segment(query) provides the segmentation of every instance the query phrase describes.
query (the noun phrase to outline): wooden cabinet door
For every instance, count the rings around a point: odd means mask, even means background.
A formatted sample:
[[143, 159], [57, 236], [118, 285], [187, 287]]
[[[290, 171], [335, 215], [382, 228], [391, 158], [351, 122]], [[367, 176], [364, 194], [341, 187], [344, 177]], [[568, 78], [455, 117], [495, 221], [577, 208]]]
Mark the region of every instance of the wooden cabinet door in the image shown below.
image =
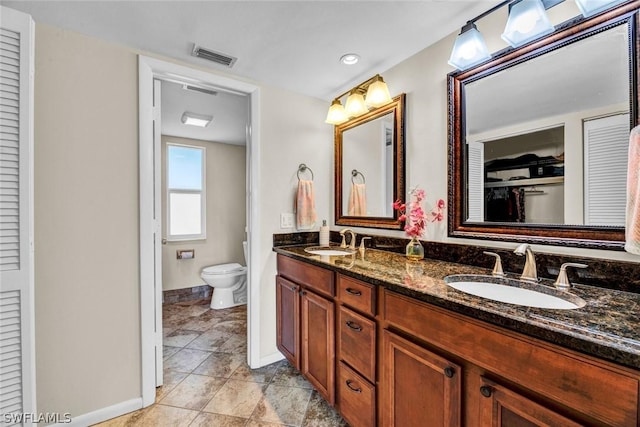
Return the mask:
[[300, 371], [332, 406], [335, 402], [335, 318], [334, 303], [310, 291], [301, 290], [301, 302], [302, 354]]
[[383, 426], [414, 427], [461, 426], [461, 367], [423, 348], [384, 329], [382, 352], [382, 377], [381, 398], [382, 422]]
[[350, 427], [374, 427], [376, 424], [376, 409], [375, 398], [376, 400], [375, 386], [370, 383], [355, 371], [350, 368], [343, 362], [339, 362], [336, 388], [339, 410], [344, 419], [348, 422]]
[[300, 303], [299, 294], [300, 286], [280, 276], [276, 276], [276, 310], [277, 332], [277, 347], [282, 353], [296, 369], [300, 369], [300, 334], [299, 330], [300, 318]]
[[545, 407], [505, 387], [483, 378], [479, 392], [482, 396], [480, 400], [480, 425], [496, 427], [540, 427], [544, 426], [553, 427], [557, 426], [570, 427], [576, 427], [582, 425], [572, 421]]

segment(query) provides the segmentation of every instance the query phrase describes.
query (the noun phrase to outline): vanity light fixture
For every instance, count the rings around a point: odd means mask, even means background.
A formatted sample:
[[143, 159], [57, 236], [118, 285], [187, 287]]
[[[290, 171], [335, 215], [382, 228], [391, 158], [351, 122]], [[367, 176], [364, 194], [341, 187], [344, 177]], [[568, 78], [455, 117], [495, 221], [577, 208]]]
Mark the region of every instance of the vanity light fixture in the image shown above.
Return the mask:
[[511, 4], [509, 8], [509, 14], [505, 30], [500, 37], [513, 47], [518, 47], [538, 38], [553, 32], [555, 28], [551, 23], [546, 13], [544, 6], [540, 0], [521, 0], [516, 3]]
[[213, 118], [213, 116], [209, 116], [196, 114], [188, 112], [184, 112], [181, 118], [182, 123], [186, 125], [190, 125], [194, 126], [203, 127], [203, 128], [209, 125]]
[[455, 41], [453, 49], [448, 63], [453, 66], [459, 69], [467, 69], [484, 61], [491, 58], [491, 54], [489, 53], [485, 42], [481, 34], [473, 22], [468, 22], [462, 29]]
[[334, 99], [329, 109], [325, 122], [331, 124], [340, 124], [346, 122], [349, 118], [344, 107], [339, 99]]
[[347, 115], [351, 117], [356, 117], [366, 113], [368, 109], [365, 103], [365, 99], [362, 93], [356, 88], [351, 91], [346, 101], [345, 108]]
[[[347, 91], [341, 94], [333, 100], [328, 112], [325, 122], [329, 124], [338, 125], [345, 122], [351, 117], [357, 117], [369, 111], [369, 108], [375, 108], [386, 104], [392, 101], [388, 88], [382, 77], [378, 73], [375, 76]], [[348, 94], [345, 106], [343, 107], [341, 99]]]
[[390, 94], [388, 87], [380, 75], [373, 76], [373, 82], [369, 86], [366, 93], [365, 102], [368, 107], [375, 108], [379, 107], [388, 103], [392, 100]]
[[588, 17], [592, 16], [624, 1], [625, 0], [576, 0], [577, 5], [584, 17]]
[[[546, 14], [546, 10], [566, 0], [505, 0], [469, 21], [463, 26], [460, 33], [456, 39], [448, 63], [459, 70], [466, 70], [491, 58], [483, 38], [474, 23], [482, 18], [507, 5], [509, 6], [509, 14], [505, 28], [501, 36], [510, 46], [517, 48], [543, 36], [552, 33], [555, 29]], [[611, 8], [626, 0], [575, 0], [583, 16], [587, 18]]]

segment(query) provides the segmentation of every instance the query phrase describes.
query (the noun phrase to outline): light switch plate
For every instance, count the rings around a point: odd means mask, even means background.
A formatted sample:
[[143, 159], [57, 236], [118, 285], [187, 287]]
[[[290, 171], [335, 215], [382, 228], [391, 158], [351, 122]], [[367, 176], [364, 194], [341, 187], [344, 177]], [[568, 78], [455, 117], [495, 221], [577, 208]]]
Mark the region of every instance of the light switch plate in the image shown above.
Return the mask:
[[294, 217], [293, 213], [281, 213], [280, 222], [280, 228], [285, 229], [294, 227]]

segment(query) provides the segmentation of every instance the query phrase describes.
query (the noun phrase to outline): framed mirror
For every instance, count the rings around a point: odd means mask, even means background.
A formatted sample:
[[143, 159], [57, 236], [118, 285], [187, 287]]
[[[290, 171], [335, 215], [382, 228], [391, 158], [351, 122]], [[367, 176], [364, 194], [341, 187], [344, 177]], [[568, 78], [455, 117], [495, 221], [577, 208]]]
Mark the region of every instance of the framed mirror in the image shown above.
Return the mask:
[[393, 202], [398, 199], [404, 200], [405, 176], [405, 163], [404, 118], [405, 93], [394, 98], [389, 104], [370, 111], [335, 127], [334, 143], [335, 155], [335, 224], [375, 228], [400, 229], [402, 224], [392, 206]]
[[638, 11], [628, 4], [588, 20], [579, 17], [559, 25], [554, 33], [543, 39], [516, 50], [508, 49], [498, 53], [492, 60], [473, 69], [449, 74], [449, 235], [453, 237], [517, 241], [557, 245], [623, 250], [626, 198], [626, 179], [629, 131], [638, 124]]

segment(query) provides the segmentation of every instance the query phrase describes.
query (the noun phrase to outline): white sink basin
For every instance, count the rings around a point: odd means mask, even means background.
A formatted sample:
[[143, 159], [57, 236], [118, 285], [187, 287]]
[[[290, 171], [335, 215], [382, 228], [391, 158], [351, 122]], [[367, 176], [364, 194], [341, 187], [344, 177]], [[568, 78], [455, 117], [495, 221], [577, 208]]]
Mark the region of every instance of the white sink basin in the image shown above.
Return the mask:
[[341, 256], [350, 255], [356, 252], [355, 251], [347, 248], [334, 247], [318, 246], [313, 246], [315, 247], [310, 247], [303, 249], [308, 253], [316, 255], [329, 256]]
[[466, 293], [488, 299], [501, 302], [523, 306], [539, 308], [567, 310], [582, 308], [586, 303], [583, 299], [573, 294], [535, 283], [530, 283], [517, 280], [496, 278], [489, 276], [454, 275], [445, 277], [448, 286]]

